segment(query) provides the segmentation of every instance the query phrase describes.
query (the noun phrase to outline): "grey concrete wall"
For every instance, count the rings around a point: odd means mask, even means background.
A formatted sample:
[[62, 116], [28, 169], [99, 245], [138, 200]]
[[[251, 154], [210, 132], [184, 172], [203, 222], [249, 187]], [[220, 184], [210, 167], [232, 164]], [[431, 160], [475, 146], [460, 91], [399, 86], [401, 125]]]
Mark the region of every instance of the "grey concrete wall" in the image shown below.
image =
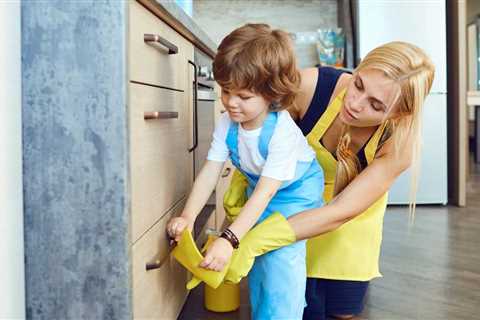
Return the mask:
[[22, 5], [22, 87], [25, 234], [27, 319], [131, 319], [129, 251], [129, 213], [127, 191], [128, 173], [127, 140], [127, 109], [126, 38], [127, 17], [126, 2], [86, 0], [78, 1], [33, 1], [23, 0]]

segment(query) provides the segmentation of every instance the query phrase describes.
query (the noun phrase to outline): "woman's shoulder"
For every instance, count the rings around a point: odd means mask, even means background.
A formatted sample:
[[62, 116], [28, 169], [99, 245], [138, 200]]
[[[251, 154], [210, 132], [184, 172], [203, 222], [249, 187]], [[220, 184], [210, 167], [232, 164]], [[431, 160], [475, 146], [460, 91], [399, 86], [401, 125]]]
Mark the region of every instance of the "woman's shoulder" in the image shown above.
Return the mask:
[[301, 80], [300, 85], [300, 89], [296, 99], [296, 108], [294, 114], [291, 115], [296, 119], [302, 118], [311, 102], [315, 91], [318, 78], [318, 68], [309, 68], [300, 70]]
[[305, 69], [300, 69], [300, 76], [301, 80], [298, 92], [296, 96], [294, 105], [288, 108], [287, 110], [290, 114], [292, 118], [296, 121], [302, 118], [307, 106], [310, 102], [313, 96], [315, 89], [318, 73], [317, 68], [309, 68]]

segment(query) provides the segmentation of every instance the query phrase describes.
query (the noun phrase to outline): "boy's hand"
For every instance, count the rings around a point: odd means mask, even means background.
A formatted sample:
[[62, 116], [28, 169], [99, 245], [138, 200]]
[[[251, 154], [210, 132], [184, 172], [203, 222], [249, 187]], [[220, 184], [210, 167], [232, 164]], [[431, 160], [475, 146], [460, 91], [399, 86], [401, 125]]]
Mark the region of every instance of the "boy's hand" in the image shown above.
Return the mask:
[[199, 266], [206, 269], [220, 272], [222, 271], [230, 259], [233, 252], [233, 248], [229, 241], [223, 238], [217, 238], [207, 250], [205, 257]]
[[167, 231], [170, 237], [174, 239], [177, 243], [180, 240], [182, 232], [187, 228], [190, 230], [194, 229], [193, 228], [193, 222], [186, 218], [181, 216], [177, 217], [175, 217], [171, 218], [167, 225]]

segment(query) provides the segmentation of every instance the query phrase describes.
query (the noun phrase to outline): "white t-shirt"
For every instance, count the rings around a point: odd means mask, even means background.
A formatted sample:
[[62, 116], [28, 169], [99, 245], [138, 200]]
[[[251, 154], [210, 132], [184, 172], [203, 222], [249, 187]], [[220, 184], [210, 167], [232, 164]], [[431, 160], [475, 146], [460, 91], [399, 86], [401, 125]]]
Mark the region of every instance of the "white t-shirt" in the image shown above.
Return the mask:
[[[261, 155], [258, 146], [259, 137], [262, 129], [261, 127], [253, 130], [245, 130], [239, 123], [238, 132], [238, 151], [242, 170], [258, 176], [264, 176], [283, 181], [294, 179], [297, 162], [311, 162], [315, 157], [315, 153], [287, 111], [280, 111], [278, 115], [278, 120], [268, 147], [268, 155], [266, 161]], [[223, 162], [229, 158], [229, 151], [226, 142], [226, 138], [231, 122], [232, 122], [226, 111], [221, 117], [215, 129], [210, 149], [207, 158], [209, 160]]]

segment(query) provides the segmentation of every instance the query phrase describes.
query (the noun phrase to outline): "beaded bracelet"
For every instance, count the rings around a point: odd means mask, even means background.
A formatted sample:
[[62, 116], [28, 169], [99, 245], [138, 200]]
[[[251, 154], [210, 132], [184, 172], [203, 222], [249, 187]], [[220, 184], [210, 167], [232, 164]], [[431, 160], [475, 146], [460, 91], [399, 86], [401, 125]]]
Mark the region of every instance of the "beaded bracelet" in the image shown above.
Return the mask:
[[220, 236], [230, 242], [233, 248], [236, 249], [239, 247], [239, 241], [235, 234], [229, 229], [227, 227], [222, 233]]

